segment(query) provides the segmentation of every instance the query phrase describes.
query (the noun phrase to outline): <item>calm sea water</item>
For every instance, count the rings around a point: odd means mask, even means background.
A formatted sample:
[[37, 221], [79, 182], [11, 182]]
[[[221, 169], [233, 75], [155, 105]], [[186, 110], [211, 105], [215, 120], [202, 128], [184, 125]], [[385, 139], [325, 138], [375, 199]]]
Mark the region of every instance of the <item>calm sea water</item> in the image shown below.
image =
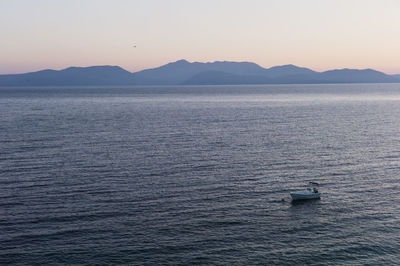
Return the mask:
[[[114, 264], [167, 265], [172, 264], [305, 265], [400, 265], [400, 84], [353, 84], [349, 85], [314, 85], [96, 88], [0, 88], [0, 264]], [[289, 191], [302, 190], [309, 181], [320, 182], [321, 199], [294, 204], [290, 202]]]

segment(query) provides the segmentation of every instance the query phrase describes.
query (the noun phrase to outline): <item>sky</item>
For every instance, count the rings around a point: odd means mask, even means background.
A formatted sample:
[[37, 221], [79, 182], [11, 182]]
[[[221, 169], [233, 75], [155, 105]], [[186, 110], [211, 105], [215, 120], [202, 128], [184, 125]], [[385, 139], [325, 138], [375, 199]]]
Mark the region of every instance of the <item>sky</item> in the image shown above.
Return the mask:
[[360, 69], [371, 68], [391, 74], [400, 74], [400, 0], [209, 0], [33, 0], [0, 0], [0, 74], [21, 73], [46, 69], [63, 69], [71, 66], [118, 65], [132, 72], [160, 66], [169, 62], [185, 59], [191, 62], [236, 61], [250, 61], [267, 68], [275, 65], [293, 64], [319, 71], [341, 68], [355, 68]]

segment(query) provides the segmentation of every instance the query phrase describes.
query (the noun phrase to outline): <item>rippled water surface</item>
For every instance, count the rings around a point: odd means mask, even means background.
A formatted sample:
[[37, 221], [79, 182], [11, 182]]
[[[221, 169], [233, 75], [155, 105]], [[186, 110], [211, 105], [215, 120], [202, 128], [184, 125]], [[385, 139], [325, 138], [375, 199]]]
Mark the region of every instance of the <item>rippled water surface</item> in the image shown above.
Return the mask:
[[[400, 265], [400, 84], [353, 84], [349, 85], [316, 85], [111, 88], [0, 88], [0, 264], [188, 264], [341, 265]], [[289, 191], [302, 189], [310, 181], [320, 182], [321, 200], [296, 203], [290, 203]]]

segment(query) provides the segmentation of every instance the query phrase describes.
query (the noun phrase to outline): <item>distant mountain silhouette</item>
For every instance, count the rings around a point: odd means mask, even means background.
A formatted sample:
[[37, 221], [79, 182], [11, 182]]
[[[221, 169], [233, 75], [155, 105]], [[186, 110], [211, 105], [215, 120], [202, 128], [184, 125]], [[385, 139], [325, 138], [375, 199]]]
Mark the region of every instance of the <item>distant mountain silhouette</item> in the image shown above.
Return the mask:
[[59, 86], [78, 85], [130, 85], [134, 84], [133, 74], [125, 70], [118, 66], [94, 66], [90, 67], [70, 67], [66, 69], [58, 71], [54, 70], [45, 70], [22, 74], [0, 75], [0, 86], [46, 86], [55, 85]]
[[286, 76], [294, 76], [305, 75], [309, 76], [317, 73], [319, 73], [314, 71], [307, 68], [300, 67], [290, 64], [288, 65], [276, 66], [266, 69], [265, 72], [266, 75], [271, 78], [278, 78]]
[[156, 68], [144, 70], [134, 73], [129, 72], [117, 66], [71, 67], [60, 71], [52, 70], [45, 70], [22, 74], [0, 75], [0, 86], [59, 86], [82, 85], [178, 85], [182, 84], [197, 85], [250, 84], [293, 84], [338, 83], [375, 83], [400, 82], [400, 75], [388, 75], [381, 72], [370, 69], [359, 70], [353, 69], [343, 69], [331, 70], [323, 72], [317, 72], [310, 69], [291, 65], [276, 66], [266, 69], [254, 63], [248, 62], [235, 62], [221, 61], [204, 63], [196, 62], [191, 63], [185, 60], [180, 60]]
[[325, 82], [332, 83], [372, 83], [377, 82], [375, 83], [386, 82], [399, 82], [400, 80], [392, 76], [385, 74], [381, 72], [370, 69], [359, 70], [351, 69], [341, 69], [337, 70], [331, 70], [320, 73], [320, 80]]
[[248, 84], [289, 84], [300, 83], [304, 84], [311, 83], [359, 83], [400, 82], [400, 79], [371, 69], [359, 70], [348, 69], [334, 70], [323, 72], [317, 72], [310, 69], [291, 65], [276, 66], [266, 69], [254, 63], [246, 62], [235, 62], [219, 61], [211, 63], [201, 63], [197, 62], [191, 63], [185, 60], [180, 60], [157, 68], [145, 70], [134, 73], [136, 84], [153, 85], [172, 85], [185, 84], [189, 85]]
[[263, 75], [240, 75], [228, 73], [221, 71], [205, 71], [195, 75], [189, 79], [182, 84], [189, 85], [218, 85], [251, 84], [266, 84], [271, 83], [270, 79]]
[[185, 60], [180, 60], [154, 69], [149, 69], [134, 73], [135, 79], [138, 84], [161, 85], [172, 85], [185, 83], [185, 81], [202, 72], [215, 71], [237, 75], [242, 75], [261, 74], [266, 70], [254, 63], [244, 62], [221, 62], [219, 61], [211, 63], [202, 63], [198, 62], [190, 63]]

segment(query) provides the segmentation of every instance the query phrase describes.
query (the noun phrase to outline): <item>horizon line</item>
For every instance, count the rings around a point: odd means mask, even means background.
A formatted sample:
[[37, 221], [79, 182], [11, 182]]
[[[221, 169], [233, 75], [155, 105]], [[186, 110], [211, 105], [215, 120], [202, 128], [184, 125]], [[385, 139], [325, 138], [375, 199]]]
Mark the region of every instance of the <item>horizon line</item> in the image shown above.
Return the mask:
[[400, 75], [400, 73], [389, 74], [389, 73], [369, 67], [365, 68], [348, 68], [350, 67], [335, 68], [319, 71], [313, 69], [305, 66], [301, 66], [290, 63], [286, 64], [282, 64], [265, 67], [257, 63], [249, 61], [238, 61], [220, 60], [203, 62], [197, 61], [190, 61], [186, 59], [180, 59], [175, 61], [171, 61], [158, 66], [146, 68], [136, 71], [130, 71], [123, 67], [119, 65], [106, 64], [92, 65], [79, 66], [73, 65], [65, 67], [59, 68], [42, 68], [42, 69], [25, 72], [13, 73], [0, 73], [0, 75], [15, 75], [32, 73], [49, 70], [57, 71], [61, 71], [65, 70], [69, 68], [79, 68], [102, 67], [119, 67], [133, 74], [142, 71], [146, 70], [155, 69], [172, 63], [176, 63], [180, 61], [184, 61], [191, 64], [196, 63], [206, 64], [219, 63], [248, 63], [255, 64], [260, 67], [265, 69], [269, 69], [275, 67], [290, 66], [294, 66], [296, 67], [309, 69], [313, 71], [321, 73], [323, 72], [337, 70], [372, 70], [377, 71], [383, 73], [387, 75]]

